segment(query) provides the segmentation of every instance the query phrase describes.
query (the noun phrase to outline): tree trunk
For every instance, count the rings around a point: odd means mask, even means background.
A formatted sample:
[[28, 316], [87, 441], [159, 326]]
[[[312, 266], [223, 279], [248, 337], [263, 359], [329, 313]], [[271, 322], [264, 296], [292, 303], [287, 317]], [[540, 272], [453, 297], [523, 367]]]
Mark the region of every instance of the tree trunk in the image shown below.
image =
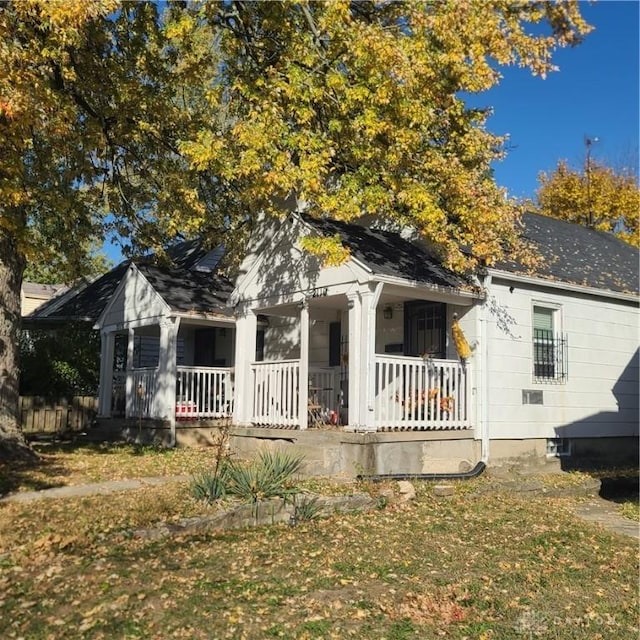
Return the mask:
[[20, 429], [19, 412], [19, 334], [21, 318], [21, 288], [22, 278], [25, 267], [25, 260], [18, 250], [15, 240], [4, 231], [0, 231], [0, 460], [32, 459], [37, 456], [28, 445]]

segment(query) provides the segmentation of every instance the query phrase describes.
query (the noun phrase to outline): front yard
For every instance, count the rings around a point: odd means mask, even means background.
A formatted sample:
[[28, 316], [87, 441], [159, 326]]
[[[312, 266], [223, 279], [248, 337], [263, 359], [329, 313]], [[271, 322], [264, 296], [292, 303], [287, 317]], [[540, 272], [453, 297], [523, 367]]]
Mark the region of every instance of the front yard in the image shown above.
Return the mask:
[[[454, 497], [435, 498], [430, 484], [417, 484], [417, 499], [405, 505], [388, 505], [367, 513], [338, 515], [294, 526], [282, 525], [151, 540], [132, 536], [133, 529], [215, 510], [191, 498], [187, 481], [104, 496], [0, 504], [0, 638], [76, 638], [274, 638], [451, 639], [576, 638], [638, 638], [638, 541], [613, 534], [578, 519], [571, 509], [580, 498], [535, 496], [490, 487], [491, 477], [484, 477], [457, 485]], [[126, 477], [187, 473], [211, 463], [210, 451], [196, 449], [162, 453], [130, 448], [104, 448], [100, 453], [55, 451], [48, 471], [21, 470], [18, 480], [5, 470], [4, 485], [18, 488]], [[574, 484], [577, 478], [567, 475], [544, 480], [550, 485]], [[324, 492], [347, 492], [353, 487], [325, 485]]]

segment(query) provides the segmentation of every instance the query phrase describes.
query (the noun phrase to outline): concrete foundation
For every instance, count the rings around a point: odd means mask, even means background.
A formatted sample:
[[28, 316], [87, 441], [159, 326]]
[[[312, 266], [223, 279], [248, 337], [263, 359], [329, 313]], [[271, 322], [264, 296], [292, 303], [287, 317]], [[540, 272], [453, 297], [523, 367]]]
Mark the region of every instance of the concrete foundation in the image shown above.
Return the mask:
[[[241, 457], [252, 457], [257, 451], [283, 449], [302, 454], [306, 463], [305, 474], [312, 476], [338, 476], [352, 478], [358, 475], [402, 473], [410, 474], [433, 473], [456, 473], [470, 471], [481, 458], [481, 442], [474, 438], [473, 430], [363, 433], [319, 429], [297, 430], [224, 426], [220, 421], [177, 423], [176, 428], [176, 445], [181, 446], [209, 446], [213, 444], [222, 426], [229, 429], [230, 447], [234, 454]], [[570, 456], [558, 458], [547, 456], [547, 439], [514, 440], [491, 440], [490, 445], [489, 467], [543, 467], [549, 470], [607, 467], [634, 467], [638, 465], [638, 437], [624, 438], [588, 438], [570, 440]], [[171, 445], [171, 432], [168, 425], [158, 422], [143, 421], [142, 426], [137, 421], [117, 420], [100, 421], [92, 435], [91, 440], [124, 438], [148, 444]]]
[[574, 438], [569, 439], [569, 455], [556, 457], [547, 455], [547, 439], [509, 440], [491, 440], [490, 447], [489, 466], [554, 466], [564, 470], [604, 468], [637, 468], [639, 464], [639, 440], [637, 436], [630, 437]]

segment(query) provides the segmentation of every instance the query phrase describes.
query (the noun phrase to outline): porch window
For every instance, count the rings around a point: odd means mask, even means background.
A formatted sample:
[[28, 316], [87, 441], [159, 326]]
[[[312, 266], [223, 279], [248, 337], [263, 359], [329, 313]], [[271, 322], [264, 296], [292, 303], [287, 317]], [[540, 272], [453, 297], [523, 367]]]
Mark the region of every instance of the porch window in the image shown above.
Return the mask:
[[446, 358], [446, 305], [442, 303], [413, 301], [405, 303], [404, 312], [405, 321], [404, 334], [405, 355], [412, 356], [423, 356], [427, 354], [433, 358]]
[[533, 306], [533, 351], [534, 379], [541, 381], [565, 381], [567, 374], [567, 352], [566, 337], [557, 331], [559, 310], [555, 308], [538, 306]]

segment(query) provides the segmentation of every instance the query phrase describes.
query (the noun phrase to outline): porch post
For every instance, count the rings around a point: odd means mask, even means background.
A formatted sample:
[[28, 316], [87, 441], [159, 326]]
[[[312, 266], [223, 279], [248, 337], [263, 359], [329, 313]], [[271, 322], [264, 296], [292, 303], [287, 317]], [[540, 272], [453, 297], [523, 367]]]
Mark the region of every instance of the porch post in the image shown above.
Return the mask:
[[128, 418], [135, 416], [135, 410], [136, 396], [134, 387], [133, 372], [134, 348], [134, 342], [135, 332], [133, 328], [129, 328], [128, 332], [127, 351], [126, 370], [125, 397], [125, 416]]
[[356, 293], [348, 295], [348, 368], [349, 373], [348, 382], [348, 428], [355, 430], [361, 428], [360, 411], [361, 377], [360, 350], [361, 316], [361, 300], [359, 294]]
[[308, 402], [309, 380], [309, 305], [308, 300], [303, 300], [300, 313], [300, 351], [299, 374], [299, 387], [298, 391], [299, 403], [299, 423], [300, 429], [307, 429], [308, 423]]
[[171, 430], [172, 440], [171, 444], [175, 445], [175, 415], [177, 368], [177, 336], [180, 322], [179, 318], [165, 318], [160, 324], [160, 338], [158, 372], [154, 396], [153, 409], [154, 417], [160, 418], [168, 422]]
[[369, 288], [361, 292], [362, 305], [361, 318], [361, 345], [360, 382], [361, 387], [360, 402], [360, 427], [367, 431], [375, 431], [375, 348], [376, 326], [376, 311], [383, 284], [379, 282], [373, 290]]
[[251, 365], [255, 358], [256, 348], [257, 316], [253, 311], [245, 309], [239, 309], [236, 321], [235, 340], [235, 370], [233, 416], [233, 422], [237, 425], [249, 424], [252, 418], [254, 397], [253, 380]]
[[98, 417], [111, 417], [111, 413], [113, 378], [113, 364], [114, 356], [115, 336], [114, 332], [101, 331], [101, 344], [100, 367], [99, 389], [98, 402]]

